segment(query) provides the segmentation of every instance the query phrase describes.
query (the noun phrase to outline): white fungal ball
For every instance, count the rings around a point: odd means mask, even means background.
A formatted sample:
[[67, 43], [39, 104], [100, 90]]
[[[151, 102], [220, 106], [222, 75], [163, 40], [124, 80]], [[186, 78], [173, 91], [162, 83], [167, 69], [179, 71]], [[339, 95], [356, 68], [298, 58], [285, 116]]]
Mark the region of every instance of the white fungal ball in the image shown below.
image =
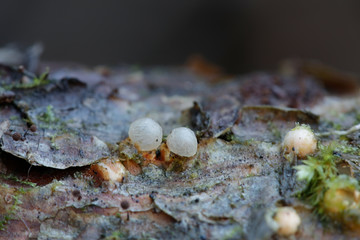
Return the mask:
[[287, 133], [283, 141], [283, 147], [287, 153], [294, 152], [297, 156], [302, 157], [304, 157], [315, 152], [317, 145], [317, 141], [314, 134], [311, 130], [307, 125], [302, 125], [296, 127]]
[[189, 157], [191, 157], [195, 155], [197, 151], [197, 141], [196, 137], [194, 133], [191, 129], [185, 127], [181, 127], [179, 128], [173, 129], [169, 136], [167, 138], [167, 145], [170, 151], [180, 156]]
[[162, 141], [162, 137], [163, 135], [161, 126], [156, 122], [153, 120], [149, 118], [141, 118], [131, 123], [128, 134], [129, 134], [129, 137], [135, 146], [139, 148], [140, 151], [150, 151], [158, 148], [160, 145]]
[[278, 225], [277, 232], [279, 235], [288, 236], [296, 233], [300, 224], [301, 224], [301, 220], [299, 216], [295, 210], [291, 207], [282, 207], [277, 210], [277, 211], [274, 217], [274, 219]]

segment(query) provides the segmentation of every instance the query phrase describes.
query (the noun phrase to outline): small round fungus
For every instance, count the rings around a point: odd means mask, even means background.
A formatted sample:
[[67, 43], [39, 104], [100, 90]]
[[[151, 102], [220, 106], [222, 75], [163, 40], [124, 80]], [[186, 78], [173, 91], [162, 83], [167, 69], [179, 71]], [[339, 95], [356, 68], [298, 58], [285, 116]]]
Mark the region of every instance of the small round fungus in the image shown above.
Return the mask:
[[277, 211], [274, 217], [274, 219], [278, 226], [277, 231], [278, 235], [288, 236], [296, 233], [300, 224], [301, 224], [301, 220], [299, 216], [295, 210], [291, 207], [282, 207], [277, 210]]
[[317, 141], [314, 134], [308, 125], [302, 125], [296, 127], [287, 133], [283, 141], [283, 148], [285, 149], [286, 153], [290, 153], [293, 152], [299, 157], [304, 157], [315, 152], [317, 145]]
[[156, 122], [153, 120], [149, 118], [141, 118], [131, 123], [128, 134], [129, 134], [129, 138], [130, 138], [134, 145], [138, 147], [140, 151], [150, 151], [158, 148], [160, 145], [162, 141], [162, 137], [163, 135], [161, 126]]
[[21, 140], [21, 136], [22, 137], [20, 133], [16, 132], [12, 135], [12, 137], [14, 141], [18, 141]]
[[167, 138], [167, 145], [170, 151], [180, 156], [189, 157], [191, 157], [195, 155], [197, 151], [197, 141], [196, 137], [194, 133], [191, 129], [185, 127], [181, 127], [179, 128], [173, 129], [169, 136]]

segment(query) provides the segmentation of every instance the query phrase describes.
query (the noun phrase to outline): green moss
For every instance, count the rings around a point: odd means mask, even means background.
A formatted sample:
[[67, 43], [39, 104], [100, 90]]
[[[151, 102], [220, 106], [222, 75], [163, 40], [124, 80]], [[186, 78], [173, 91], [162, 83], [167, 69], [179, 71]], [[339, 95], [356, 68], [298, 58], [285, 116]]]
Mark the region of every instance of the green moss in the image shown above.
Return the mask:
[[330, 181], [327, 182], [327, 187], [329, 190], [334, 189], [348, 189], [352, 191], [354, 190], [358, 190], [359, 188], [359, 184], [357, 180], [346, 175], [340, 175]]
[[12, 218], [12, 215], [11, 214], [7, 214], [5, 215], [4, 215], [2, 220], [0, 220], [0, 231], [4, 231], [5, 230], [8, 223]]
[[12, 220], [15, 219], [16, 212], [18, 211], [20, 203], [21, 205], [22, 203], [22, 201], [20, 199], [21, 195], [26, 192], [22, 187], [19, 192], [19, 190], [16, 191], [15, 195], [12, 195], [12, 199], [13, 203], [12, 204], [8, 209], [7, 213], [4, 215], [0, 221], [0, 231], [2, 231], [6, 230], [7, 225], [11, 219]]
[[6, 174], [1, 174], [0, 176], [4, 179], [10, 180], [26, 185], [31, 187], [35, 187], [37, 186], [36, 183], [31, 182], [22, 180], [15, 176], [15, 175], [10, 174], [4, 175]]
[[296, 166], [295, 168], [297, 171], [297, 179], [300, 181], [305, 181], [307, 185], [299, 194], [298, 196], [306, 201], [315, 207], [318, 207], [323, 198], [326, 189], [327, 181], [328, 181], [336, 177], [337, 173], [336, 164], [337, 159], [338, 161], [338, 156], [333, 154], [338, 144], [333, 143], [328, 146], [319, 145], [319, 151], [317, 155], [313, 156], [308, 156], [307, 160], [303, 160], [303, 165]]
[[55, 114], [53, 110], [53, 106], [52, 105], [48, 105], [45, 112], [37, 116], [37, 119], [48, 125], [51, 124], [55, 123], [59, 121], [59, 119], [55, 117]]
[[342, 130], [342, 125], [337, 123], [333, 123], [333, 128], [336, 130]]
[[[343, 142], [334, 142], [327, 146], [319, 145], [319, 152], [313, 157], [309, 156], [307, 160], [303, 161], [303, 165], [296, 166], [297, 173], [297, 179], [306, 183], [305, 187], [298, 194], [298, 196], [312, 206], [315, 211], [323, 217], [331, 216], [336, 218], [346, 224], [347, 212], [352, 212], [353, 216], [355, 211], [360, 220], [360, 207], [356, 202], [348, 196], [354, 196], [355, 191], [359, 191], [359, 183], [356, 179], [346, 175], [339, 175], [336, 166], [337, 163], [342, 160], [339, 153], [350, 152], [355, 151], [352, 147]], [[353, 205], [358, 206], [354, 209]]]
[[359, 155], [359, 148], [351, 145], [349, 144], [345, 141], [341, 141], [336, 148], [337, 151], [348, 154]]
[[32, 88], [48, 84], [50, 81], [48, 80], [49, 70], [50, 69], [45, 69], [47, 70], [38, 77], [36, 77], [31, 81], [27, 83], [19, 83], [9, 84], [2, 87], [7, 90], [16, 89], [23, 89]]
[[114, 231], [111, 235], [106, 237], [105, 240], [120, 240], [127, 239], [129, 236], [130, 235], [126, 232], [122, 232], [124, 231], [116, 230], [118, 231]]
[[73, 130], [72, 130], [68, 127], [66, 122], [60, 121], [60, 118], [55, 115], [54, 109], [52, 105], [48, 105], [46, 108], [46, 111], [42, 113], [37, 116], [37, 120], [39, 121], [39, 127], [44, 129], [55, 130], [55, 132], [51, 137], [50, 141], [52, 142], [53, 146], [51, 146], [55, 149], [59, 149], [58, 148], [55, 143], [55, 140], [57, 136], [61, 136], [65, 133], [71, 134], [76, 137], [77, 133]]

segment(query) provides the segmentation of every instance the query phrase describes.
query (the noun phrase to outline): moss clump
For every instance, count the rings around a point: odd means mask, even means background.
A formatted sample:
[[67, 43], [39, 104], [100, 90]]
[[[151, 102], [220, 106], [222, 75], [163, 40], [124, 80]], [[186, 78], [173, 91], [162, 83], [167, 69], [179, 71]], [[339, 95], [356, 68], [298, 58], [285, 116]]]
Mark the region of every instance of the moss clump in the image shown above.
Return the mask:
[[303, 165], [296, 166], [295, 168], [297, 171], [297, 180], [306, 182], [306, 187], [299, 193], [299, 197], [305, 200], [315, 207], [319, 207], [319, 203], [322, 201], [326, 188], [328, 181], [333, 179], [337, 176], [336, 161], [338, 160], [338, 156], [334, 154], [335, 149], [337, 144], [333, 143], [328, 146], [319, 145], [319, 151], [317, 155], [313, 156], [308, 156], [307, 160], [303, 160]]
[[349, 154], [356, 155], [358, 156], [360, 153], [360, 149], [357, 147], [353, 146], [349, 144], [345, 141], [341, 141], [337, 147], [337, 149], [336, 150], [343, 153]]
[[[355, 226], [355, 228], [360, 227], [360, 190], [359, 183], [355, 178], [345, 175], [339, 175], [338, 170], [336, 167], [337, 163], [342, 160], [338, 151], [347, 150], [347, 145], [336, 142], [334, 142], [327, 146], [319, 145], [319, 152], [314, 156], [310, 156], [302, 162], [305, 164], [294, 167], [297, 171], [297, 179], [306, 183], [305, 188], [297, 195], [311, 205], [317, 213], [324, 217], [329, 217], [333, 218], [349, 227]], [[354, 222], [353, 219], [359, 219]], [[352, 218], [352, 221], [347, 220]]]
[[37, 117], [38, 120], [41, 121], [47, 125], [53, 124], [58, 122], [59, 120], [59, 119], [55, 117], [55, 114], [53, 110], [53, 106], [52, 105], [48, 105], [45, 112], [41, 114], [38, 116]]
[[[72, 130], [68, 127], [66, 122], [60, 121], [60, 120], [56, 115], [54, 111], [54, 107], [51, 105], [46, 106], [46, 111], [45, 111], [37, 116], [37, 120], [40, 122], [39, 125], [40, 128], [47, 129], [55, 130], [56, 132], [57, 133], [53, 134], [52, 139], [53, 140], [58, 136], [63, 135], [61, 134], [67, 133], [76, 135], [75, 130]], [[28, 122], [32, 124], [32, 123], [33, 122], [29, 121]]]
[[47, 70], [38, 77], [36, 77], [31, 81], [24, 83], [19, 83], [9, 84], [2, 87], [7, 90], [18, 89], [23, 89], [32, 88], [45, 85], [51, 82], [48, 80], [49, 70], [49, 69], [45, 69]]

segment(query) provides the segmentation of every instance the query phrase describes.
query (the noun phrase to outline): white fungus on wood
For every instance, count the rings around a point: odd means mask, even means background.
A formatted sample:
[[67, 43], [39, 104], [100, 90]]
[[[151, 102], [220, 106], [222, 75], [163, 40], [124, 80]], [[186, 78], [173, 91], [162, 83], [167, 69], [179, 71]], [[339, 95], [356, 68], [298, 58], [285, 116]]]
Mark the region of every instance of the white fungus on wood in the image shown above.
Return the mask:
[[161, 127], [158, 123], [153, 120], [149, 118], [141, 118], [131, 123], [128, 134], [129, 134], [129, 137], [134, 145], [141, 151], [149, 151], [157, 149], [160, 145], [162, 141], [163, 132]]
[[167, 145], [170, 151], [180, 156], [189, 157], [191, 157], [195, 155], [197, 151], [197, 141], [196, 137], [194, 133], [191, 129], [184, 127], [179, 127], [181, 128], [177, 128], [173, 129], [169, 136], [167, 138]]
[[314, 134], [308, 125], [302, 125], [296, 127], [288, 132], [285, 137], [282, 144], [284, 149], [286, 153], [290, 153], [292, 152], [299, 157], [303, 158], [310, 154], [314, 153], [316, 150], [317, 145], [317, 141]]

